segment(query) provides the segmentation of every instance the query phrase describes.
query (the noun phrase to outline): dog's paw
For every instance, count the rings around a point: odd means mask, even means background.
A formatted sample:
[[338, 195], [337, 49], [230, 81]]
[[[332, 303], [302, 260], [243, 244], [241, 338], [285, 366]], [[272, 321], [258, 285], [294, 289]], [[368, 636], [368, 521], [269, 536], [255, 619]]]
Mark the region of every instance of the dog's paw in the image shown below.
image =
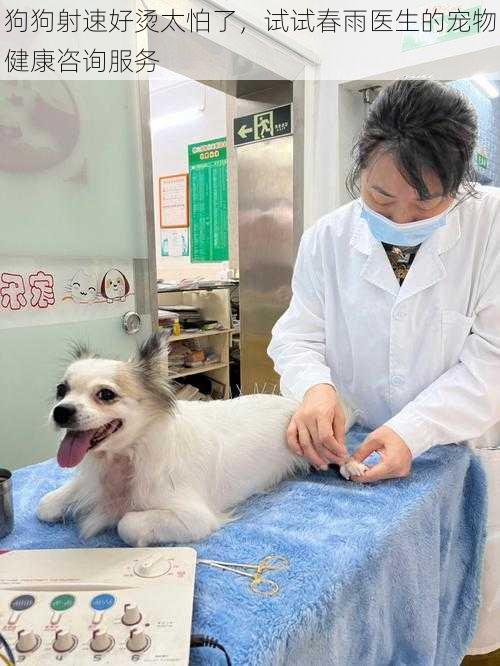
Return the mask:
[[86, 540], [98, 534], [113, 524], [105, 514], [101, 514], [94, 510], [84, 517], [78, 520], [78, 528], [81, 537]]
[[62, 521], [65, 510], [65, 506], [61, 502], [58, 490], [47, 493], [43, 498], [42, 498], [36, 510], [36, 515], [41, 522], [54, 523]]
[[353, 477], [357, 476], [361, 476], [369, 469], [366, 465], [355, 460], [351, 458], [345, 464], [340, 467], [340, 472], [343, 477], [347, 480], [349, 480]]
[[153, 529], [149, 522], [147, 515], [143, 512], [129, 512], [124, 515], [117, 525], [117, 530], [120, 537], [127, 544], [134, 547], [146, 547], [155, 542]]

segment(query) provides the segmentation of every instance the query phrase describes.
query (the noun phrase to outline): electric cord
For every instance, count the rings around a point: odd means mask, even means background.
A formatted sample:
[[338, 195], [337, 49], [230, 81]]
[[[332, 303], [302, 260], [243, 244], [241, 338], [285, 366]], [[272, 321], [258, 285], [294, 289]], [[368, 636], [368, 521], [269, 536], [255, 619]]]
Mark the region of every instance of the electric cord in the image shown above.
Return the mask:
[[193, 634], [191, 637], [191, 643], [190, 647], [193, 648], [209, 647], [218, 649], [222, 651], [225, 657], [227, 666], [231, 666], [231, 660], [228, 653], [222, 644], [215, 639], [208, 636], [204, 636], [199, 634]]
[[0, 644], [3, 648], [7, 655], [8, 662], [2, 654], [0, 654], [0, 658], [9, 666], [15, 666], [15, 658], [11, 649], [7, 641], [0, 632]]

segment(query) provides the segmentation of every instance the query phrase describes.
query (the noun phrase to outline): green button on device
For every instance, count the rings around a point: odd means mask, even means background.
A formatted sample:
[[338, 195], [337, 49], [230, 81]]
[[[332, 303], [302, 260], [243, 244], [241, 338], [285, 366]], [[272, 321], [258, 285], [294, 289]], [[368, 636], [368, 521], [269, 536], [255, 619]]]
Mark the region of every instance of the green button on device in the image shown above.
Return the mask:
[[70, 609], [74, 605], [75, 601], [75, 596], [68, 594], [64, 594], [56, 597], [52, 600], [50, 606], [55, 611], [64, 611]]

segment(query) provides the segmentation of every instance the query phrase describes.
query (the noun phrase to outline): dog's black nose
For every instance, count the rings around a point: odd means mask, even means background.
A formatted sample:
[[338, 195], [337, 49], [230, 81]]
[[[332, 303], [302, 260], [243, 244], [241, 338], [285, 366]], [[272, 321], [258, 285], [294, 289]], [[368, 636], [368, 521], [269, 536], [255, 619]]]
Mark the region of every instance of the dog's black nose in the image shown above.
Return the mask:
[[72, 420], [76, 413], [76, 408], [71, 405], [59, 405], [54, 408], [53, 415], [54, 421], [60, 426], [66, 426], [70, 425]]

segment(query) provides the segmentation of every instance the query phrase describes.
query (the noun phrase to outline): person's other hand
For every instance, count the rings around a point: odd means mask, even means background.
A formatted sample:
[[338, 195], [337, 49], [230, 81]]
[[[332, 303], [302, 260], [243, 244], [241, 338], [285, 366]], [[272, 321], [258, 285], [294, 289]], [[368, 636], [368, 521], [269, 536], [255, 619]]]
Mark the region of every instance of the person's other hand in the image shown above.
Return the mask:
[[364, 441], [351, 457], [359, 462], [364, 461], [371, 453], [376, 452], [380, 455], [381, 461], [370, 468], [363, 475], [351, 478], [355, 481], [366, 483], [393, 478], [407, 477], [411, 469], [412, 455], [410, 450], [402, 438], [387, 426], [381, 426], [368, 435]]
[[341, 465], [349, 457], [344, 442], [345, 436], [345, 415], [336, 391], [332, 386], [325, 384], [320, 384], [310, 388], [305, 394], [302, 403], [293, 416], [287, 430], [287, 439], [289, 448], [297, 455], [303, 456], [315, 467], [319, 469], [327, 469], [329, 463]]

